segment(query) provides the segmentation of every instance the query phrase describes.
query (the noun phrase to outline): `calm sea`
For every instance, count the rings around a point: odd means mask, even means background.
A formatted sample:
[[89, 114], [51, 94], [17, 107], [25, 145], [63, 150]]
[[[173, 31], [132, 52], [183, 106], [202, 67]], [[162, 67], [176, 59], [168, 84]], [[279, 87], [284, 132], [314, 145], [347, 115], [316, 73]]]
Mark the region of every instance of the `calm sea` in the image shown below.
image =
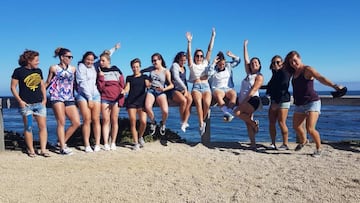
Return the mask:
[[[360, 106], [340, 106], [322, 105], [321, 114], [317, 126], [317, 128], [320, 133], [322, 140], [329, 141], [360, 140]], [[222, 113], [218, 107], [213, 107], [211, 114], [211, 141], [231, 142], [235, 142], [239, 141], [244, 142], [248, 141], [247, 131], [244, 122], [236, 118], [231, 122], [224, 122], [222, 118]], [[183, 138], [190, 142], [200, 142], [200, 139], [198, 131], [198, 123], [195, 106], [193, 107], [189, 122], [190, 126], [184, 134], [180, 129], [180, 121], [177, 107], [171, 107], [169, 110], [169, 116], [166, 127], [177, 133]], [[4, 129], [10, 131], [22, 133], [23, 125], [21, 117], [16, 109], [10, 108], [12, 109], [3, 109], [4, 123]], [[267, 114], [269, 106], [264, 106], [262, 110], [257, 111], [254, 118], [260, 120], [260, 127], [259, 132], [256, 136], [256, 141], [261, 142], [270, 142], [268, 127], [268, 121]], [[55, 129], [56, 127], [56, 122], [51, 108], [49, 108], [47, 121], [49, 136], [49, 142], [56, 143], [57, 138]], [[294, 142], [296, 141], [296, 137], [292, 125], [293, 108], [290, 108], [287, 122], [289, 129], [289, 141]], [[160, 121], [160, 109], [155, 106], [154, 110], [157, 120]], [[129, 117], [124, 107], [120, 112], [120, 117]], [[360, 91], [349, 91], [349, 95], [360, 95]], [[36, 126], [34, 126], [34, 139], [38, 139], [37, 134]], [[282, 139], [279, 128], [277, 138], [280, 143]]]

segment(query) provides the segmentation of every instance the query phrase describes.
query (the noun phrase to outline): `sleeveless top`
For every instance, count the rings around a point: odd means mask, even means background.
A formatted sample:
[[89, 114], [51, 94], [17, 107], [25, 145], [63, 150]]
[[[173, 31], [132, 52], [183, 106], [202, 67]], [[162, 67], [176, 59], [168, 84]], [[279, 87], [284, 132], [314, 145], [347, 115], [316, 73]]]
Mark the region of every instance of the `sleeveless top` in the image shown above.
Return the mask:
[[314, 89], [314, 82], [313, 80], [309, 80], [305, 78], [304, 73], [302, 73], [296, 78], [293, 77], [292, 81], [293, 91], [294, 104], [297, 105], [303, 105], [307, 104], [311, 102], [320, 100], [319, 96], [318, 95]]
[[50, 98], [51, 101], [74, 101], [73, 87], [74, 83], [75, 73], [71, 71], [71, 66], [65, 69], [62, 68], [58, 65], [56, 65], [56, 71], [54, 76], [51, 80], [49, 88]]
[[157, 73], [153, 70], [152, 72], [151, 70], [150, 76], [152, 80], [151, 83], [151, 88], [154, 89], [158, 87], [165, 87], [166, 77], [166, 69], [164, 68], [163, 70]]
[[[253, 86], [254, 85], [256, 76], [260, 74], [261, 73], [256, 73], [254, 74], [248, 74], [247, 77], [242, 80], [239, 96], [239, 100], [238, 98], [239, 103], [242, 103], [245, 98], [249, 95], [249, 93]], [[259, 91], [258, 91], [252, 96], [259, 96]]]

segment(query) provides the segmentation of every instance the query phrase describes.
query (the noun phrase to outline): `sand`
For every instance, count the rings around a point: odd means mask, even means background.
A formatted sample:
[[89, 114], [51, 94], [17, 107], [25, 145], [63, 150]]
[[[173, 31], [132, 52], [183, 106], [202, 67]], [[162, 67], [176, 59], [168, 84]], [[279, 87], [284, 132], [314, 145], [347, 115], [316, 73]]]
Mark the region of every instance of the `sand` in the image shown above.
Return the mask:
[[324, 152], [320, 158], [310, 156], [314, 149], [314, 144], [310, 143], [298, 152], [294, 152], [295, 143], [290, 144], [290, 150], [286, 151], [261, 150], [257, 152], [249, 150], [247, 143], [213, 143], [211, 147], [200, 144], [172, 143], [168, 141], [166, 145], [157, 141], [150, 143], [146, 143], [146, 147], [138, 151], [133, 151], [127, 146], [118, 147], [117, 151], [102, 151], [94, 153], [86, 153], [77, 148], [73, 148], [74, 154], [70, 156], [64, 156], [51, 152], [52, 157], [46, 158], [39, 156], [31, 158], [19, 150], [15, 151], [7, 150], [0, 154], [0, 202], [360, 202], [360, 149], [359, 144], [323, 144]]

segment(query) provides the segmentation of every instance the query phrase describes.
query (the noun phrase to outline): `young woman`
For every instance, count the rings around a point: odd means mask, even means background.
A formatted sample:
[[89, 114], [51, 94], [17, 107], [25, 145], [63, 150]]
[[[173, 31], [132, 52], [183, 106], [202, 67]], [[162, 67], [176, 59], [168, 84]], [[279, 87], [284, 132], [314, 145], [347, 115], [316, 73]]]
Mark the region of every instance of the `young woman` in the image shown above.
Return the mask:
[[[147, 120], [146, 112], [144, 111], [146, 92], [146, 88], [151, 85], [148, 76], [144, 75], [140, 72], [141, 63], [140, 59], [136, 58], [129, 63], [134, 74], [126, 77], [126, 85], [123, 91], [123, 94], [128, 93], [128, 95], [125, 101], [125, 105], [127, 109], [129, 117], [130, 123], [130, 129], [133, 137], [134, 143], [133, 150], [138, 150], [142, 147], [144, 147], [145, 143], [143, 136], [145, 131], [146, 125], [146, 118]], [[136, 115], [138, 115], [139, 121], [139, 127], [137, 131], [136, 127]]]
[[[75, 74], [76, 68], [70, 64], [73, 58], [70, 50], [65, 48], [56, 48], [54, 57], [59, 57], [59, 64], [54, 65], [50, 66], [49, 71], [48, 77], [46, 81], [46, 87], [49, 88], [50, 99], [57, 123], [57, 134], [60, 147], [60, 154], [65, 155], [72, 155], [72, 150], [66, 146], [66, 142], [73, 134], [80, 125], [80, 117], [77, 108], [75, 104], [74, 92]], [[66, 121], [66, 117], [70, 120], [71, 124], [65, 131]]]
[[242, 81], [240, 90], [239, 99], [239, 103], [238, 107], [234, 110], [234, 114], [244, 121], [246, 125], [251, 146], [251, 149], [256, 150], [256, 146], [255, 135], [259, 129], [259, 125], [257, 120], [253, 121], [253, 114], [261, 105], [261, 101], [259, 95], [259, 89], [262, 85], [263, 81], [263, 77], [261, 73], [260, 74], [261, 68], [261, 63], [258, 57], [253, 57], [250, 61], [247, 48], [248, 40], [244, 40], [244, 56], [246, 77]]
[[199, 132], [201, 137], [205, 133], [206, 127], [206, 122], [204, 122], [208, 115], [208, 110], [209, 112], [212, 97], [210, 87], [208, 81], [208, 77], [206, 73], [206, 68], [208, 67], [211, 57], [211, 53], [213, 48], [215, 36], [216, 35], [215, 28], [213, 28], [211, 37], [205, 59], [204, 58], [204, 52], [200, 49], [195, 50], [194, 55], [194, 59], [192, 58], [191, 53], [192, 34], [189, 32], [186, 33], [186, 37], [188, 42], [187, 51], [188, 64], [190, 69], [190, 73], [189, 82], [193, 83], [192, 91], [191, 94], [196, 107], [198, 116], [199, 124]]
[[[218, 105], [224, 114], [224, 120], [230, 122], [233, 118], [233, 114], [232, 116], [233, 109], [236, 104], [237, 95], [234, 89], [234, 84], [232, 74], [232, 68], [236, 67], [240, 62], [240, 58], [228, 50], [227, 55], [232, 58], [232, 62], [227, 62], [223, 53], [221, 52], [218, 53], [214, 61], [210, 66], [208, 72], [210, 85], [212, 90], [213, 97], [215, 98]], [[228, 100], [226, 105], [225, 98]]]
[[[124, 78], [122, 72], [115, 66], [111, 66], [110, 52], [105, 50], [100, 56], [100, 65], [97, 82], [97, 85], [101, 95], [101, 101], [102, 125], [102, 131], [104, 143], [104, 150], [107, 151], [111, 149], [116, 147], [116, 142], [118, 131], [118, 117], [120, 108], [124, 103], [124, 95], [122, 94], [124, 86]], [[111, 126], [111, 147], [109, 144], [110, 124]], [[101, 149], [97, 146], [95, 146], [94, 151], [98, 151]]]
[[[307, 142], [306, 135], [307, 131], [310, 134], [316, 145], [316, 149], [313, 154], [314, 157], [318, 157], [321, 156], [321, 140], [319, 132], [316, 129], [316, 124], [318, 120], [320, 113], [321, 105], [321, 101], [319, 97], [314, 88], [314, 79], [318, 80], [319, 82], [336, 90], [336, 91], [340, 91], [345, 87], [339, 86], [323, 76], [319, 73], [313, 67], [303, 64], [300, 57], [299, 53], [295, 51], [291, 51], [286, 56], [284, 65], [293, 73], [292, 83], [293, 89], [293, 95], [295, 107], [294, 111], [293, 120], [293, 127], [299, 137], [300, 143], [296, 146], [295, 151], [300, 151]], [[304, 131], [304, 121], [306, 124], [306, 132]]]
[[[288, 111], [290, 107], [290, 94], [288, 90], [290, 81], [291, 75], [288, 70], [284, 68], [282, 59], [278, 54], [271, 59], [270, 69], [272, 70], [272, 76], [266, 87], [267, 87], [266, 93], [270, 96], [271, 103], [270, 107], [268, 111], [269, 125], [269, 130], [272, 144], [270, 145], [269, 149], [288, 150], [288, 128], [286, 124], [286, 120], [288, 115]], [[276, 146], [276, 122], [278, 122], [282, 135], [283, 140], [283, 144], [278, 148]]]
[[174, 87], [171, 80], [171, 76], [170, 71], [166, 69], [166, 65], [164, 60], [161, 54], [155, 52], [151, 58], [153, 66], [152, 66], [141, 71], [146, 72], [150, 71], [151, 85], [147, 93], [145, 101], [145, 109], [151, 122], [150, 127], [150, 135], [154, 135], [156, 131], [156, 122], [154, 113], [152, 109], [155, 100], [160, 107], [162, 114], [162, 119], [160, 122], [160, 135], [164, 136], [166, 128], [166, 123], [168, 116], [168, 105], [166, 91], [170, 90]]
[[[21, 67], [15, 69], [12, 75], [11, 84], [11, 91], [13, 95], [19, 104], [19, 111], [22, 115], [24, 127], [24, 132], [25, 142], [27, 146], [27, 152], [29, 157], [35, 157], [36, 155], [33, 143], [32, 123], [33, 117], [36, 119], [38, 125], [39, 131], [40, 148], [41, 151], [39, 155], [46, 157], [50, 156], [46, 149], [47, 141], [48, 133], [47, 135], [46, 114], [46, 105], [47, 99], [46, 94], [46, 90], [41, 69], [38, 68], [39, 62], [39, 53], [35, 51], [31, 50], [26, 50], [19, 58], [18, 62]], [[19, 93], [17, 90], [17, 86], [19, 86]]]
[[172, 93], [172, 100], [179, 104], [179, 110], [181, 122], [181, 130], [186, 133], [186, 128], [189, 127], [188, 120], [190, 116], [190, 112], [192, 103], [192, 97], [188, 90], [187, 82], [186, 77], [186, 67], [185, 69], [186, 61], [186, 56], [185, 52], [181, 52], [177, 53], [173, 61], [173, 63], [170, 69], [172, 81], [174, 85], [174, 88], [171, 93]]
[[[82, 129], [83, 138], [84, 140], [85, 152], [94, 152], [90, 145], [90, 141], [91, 125], [92, 123], [95, 142], [95, 146], [100, 146], [101, 130], [100, 120], [101, 102], [100, 93], [96, 85], [97, 75], [97, 69], [99, 66], [100, 61], [93, 62], [98, 58], [93, 52], [89, 51], [84, 54], [82, 59], [79, 63], [76, 71], [77, 91], [78, 93], [76, 98], [82, 117], [83, 122]], [[110, 55], [116, 50], [120, 48], [120, 44], [118, 42], [114, 47], [110, 49]], [[111, 145], [110, 148], [112, 150], [116, 150], [116, 145]]]

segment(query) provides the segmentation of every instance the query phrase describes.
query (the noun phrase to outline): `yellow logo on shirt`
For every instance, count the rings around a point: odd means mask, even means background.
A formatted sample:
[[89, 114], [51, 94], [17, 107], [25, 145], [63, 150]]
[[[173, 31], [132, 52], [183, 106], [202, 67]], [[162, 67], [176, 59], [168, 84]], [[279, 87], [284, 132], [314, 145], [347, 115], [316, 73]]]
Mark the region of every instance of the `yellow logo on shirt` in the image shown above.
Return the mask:
[[30, 90], [35, 91], [37, 87], [38, 89], [40, 82], [41, 84], [41, 75], [39, 73], [35, 73], [28, 75], [24, 80], [24, 81], [26, 85]]

